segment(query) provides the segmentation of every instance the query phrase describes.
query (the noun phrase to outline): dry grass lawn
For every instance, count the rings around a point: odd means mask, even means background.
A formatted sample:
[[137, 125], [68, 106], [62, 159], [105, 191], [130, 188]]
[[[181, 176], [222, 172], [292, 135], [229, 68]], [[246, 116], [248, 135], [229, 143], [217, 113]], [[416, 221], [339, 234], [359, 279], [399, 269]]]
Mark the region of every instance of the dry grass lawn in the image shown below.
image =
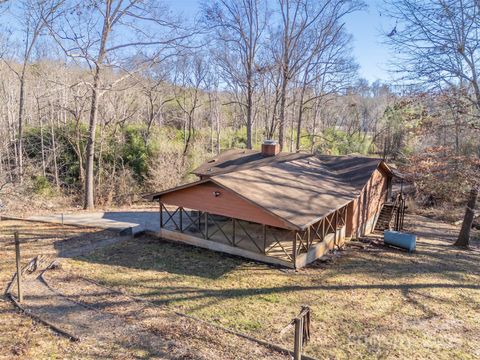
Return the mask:
[[313, 310], [312, 342], [306, 348], [307, 353], [318, 358], [420, 358], [445, 359], [458, 358], [471, 359], [480, 358], [480, 255], [478, 238], [474, 243], [474, 250], [460, 250], [450, 246], [457, 230], [449, 225], [418, 217], [409, 217], [410, 228], [420, 236], [416, 253], [412, 254], [380, 246], [350, 246], [330, 263], [320, 263], [298, 272], [288, 271], [200, 249], [163, 242], [146, 237], [133, 240], [81, 259], [68, 261], [67, 268], [71, 271], [120, 290], [209, 321], [287, 346], [291, 346], [291, 333], [281, 337], [280, 331], [299, 310], [301, 305], [308, 304]]
[[[163, 307], [176, 310], [289, 347], [292, 343], [292, 333], [280, 336], [280, 331], [305, 303], [313, 309], [312, 340], [306, 347], [306, 353], [317, 358], [341, 358], [480, 359], [480, 254], [478, 234], [472, 250], [460, 250], [450, 246], [458, 229], [445, 224], [419, 217], [408, 217], [409, 228], [420, 236], [416, 253], [411, 254], [378, 245], [355, 242], [326, 263], [318, 263], [297, 272], [277, 268], [196, 248], [173, 244], [146, 237], [139, 238], [109, 247], [88, 256], [64, 261], [64, 270], [72, 274], [78, 274], [127, 293], [141, 297]], [[108, 350], [82, 348], [82, 344], [73, 344], [55, 335], [14, 310], [9, 302], [0, 301], [1, 322], [0, 327], [0, 357], [47, 358], [109, 357]], [[29, 223], [0, 222], [0, 282], [6, 284], [14, 270], [10, 232], [14, 227], [22, 225], [27, 232]], [[63, 242], [55, 235], [62, 229], [46, 225], [44, 239], [39, 235], [42, 231], [35, 225], [35, 235], [25, 253], [27, 257], [51, 251], [52, 242]], [[82, 235], [82, 241], [89, 241], [91, 230], [67, 228], [66, 236]]]

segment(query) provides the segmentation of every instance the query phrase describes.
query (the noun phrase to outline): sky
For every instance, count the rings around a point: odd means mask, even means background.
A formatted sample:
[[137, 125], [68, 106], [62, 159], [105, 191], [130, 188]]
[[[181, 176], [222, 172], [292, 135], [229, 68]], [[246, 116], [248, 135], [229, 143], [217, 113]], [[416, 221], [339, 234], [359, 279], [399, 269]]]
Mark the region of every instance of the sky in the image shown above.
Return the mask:
[[[359, 72], [360, 77], [365, 78], [371, 83], [377, 80], [388, 82], [391, 78], [388, 71], [389, 48], [384, 44], [382, 44], [386, 37], [385, 33], [391, 31], [395, 25], [391, 20], [381, 14], [381, 5], [383, 0], [363, 0], [367, 6], [365, 10], [351, 14], [346, 17], [345, 22], [348, 32], [353, 35], [353, 49], [356, 60], [360, 67]], [[182, 12], [185, 18], [194, 18], [198, 13], [200, 2], [202, 0], [162, 0], [168, 4], [173, 13]], [[3, 18], [3, 21], [10, 19], [7, 16], [7, 19]]]
[[[359, 73], [360, 77], [367, 79], [370, 83], [376, 80], [382, 80], [386, 81], [390, 79], [387, 69], [388, 65], [389, 51], [386, 45], [382, 44], [382, 40], [386, 35], [381, 32], [391, 30], [389, 26], [393, 27], [388, 19], [381, 15], [380, 6], [380, 0], [364, 0], [367, 5], [365, 10], [351, 14], [346, 19], [346, 26], [349, 32], [353, 35], [354, 41], [354, 54], [358, 64], [360, 65]], [[199, 0], [165, 0], [173, 11], [178, 11], [183, 12], [184, 16], [189, 17], [195, 16], [199, 7]]]

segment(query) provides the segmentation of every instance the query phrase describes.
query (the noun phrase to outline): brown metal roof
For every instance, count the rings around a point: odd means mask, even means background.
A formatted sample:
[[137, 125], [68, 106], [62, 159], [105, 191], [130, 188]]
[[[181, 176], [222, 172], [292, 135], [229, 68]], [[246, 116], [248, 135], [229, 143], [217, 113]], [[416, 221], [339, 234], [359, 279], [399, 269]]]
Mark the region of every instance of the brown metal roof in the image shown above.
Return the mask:
[[206, 176], [210, 177], [215, 175], [251, 168], [258, 167], [270, 164], [283, 162], [312, 156], [312, 154], [306, 153], [294, 153], [282, 152], [274, 156], [265, 156], [259, 151], [248, 149], [234, 149], [223, 152], [192, 171], [192, 173], [198, 176]]
[[[211, 181], [236, 193], [241, 197], [262, 208], [298, 229], [304, 229], [330, 213], [342, 207], [357, 197], [372, 175], [377, 168], [391, 175], [391, 171], [381, 159], [361, 156], [336, 156], [303, 154], [297, 157], [284, 156], [280, 159], [265, 161], [255, 156], [258, 152], [240, 150], [243, 157], [253, 159], [253, 164], [249, 164], [236, 150], [218, 161], [225, 166], [211, 171], [208, 179], [155, 194], [150, 195], [149, 199], [154, 199], [165, 193], [168, 193], [207, 181]], [[206, 167], [202, 166], [195, 171], [201, 175]]]

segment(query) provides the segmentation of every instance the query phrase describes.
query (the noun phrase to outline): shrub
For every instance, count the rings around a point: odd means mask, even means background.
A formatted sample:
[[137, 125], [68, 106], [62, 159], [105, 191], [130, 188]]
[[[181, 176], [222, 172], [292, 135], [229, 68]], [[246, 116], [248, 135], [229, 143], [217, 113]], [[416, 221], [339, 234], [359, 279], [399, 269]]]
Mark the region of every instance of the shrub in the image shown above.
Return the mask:
[[38, 175], [32, 177], [32, 184], [34, 193], [40, 195], [50, 197], [48, 196], [52, 196], [56, 193], [55, 192], [53, 188], [47, 178], [43, 176]]
[[317, 146], [317, 150], [321, 153], [335, 155], [344, 155], [353, 153], [364, 154], [368, 154], [371, 150], [372, 142], [370, 136], [356, 132], [352, 134], [350, 134], [343, 130], [332, 128], [325, 130], [321, 136], [321, 140]]

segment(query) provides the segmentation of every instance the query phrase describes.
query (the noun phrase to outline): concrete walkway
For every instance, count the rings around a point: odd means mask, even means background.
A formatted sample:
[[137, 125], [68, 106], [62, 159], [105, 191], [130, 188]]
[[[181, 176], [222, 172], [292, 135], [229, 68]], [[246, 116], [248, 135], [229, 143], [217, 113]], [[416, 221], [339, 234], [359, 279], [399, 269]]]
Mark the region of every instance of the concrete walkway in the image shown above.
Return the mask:
[[50, 223], [63, 223], [67, 225], [88, 226], [114, 230], [133, 235], [144, 230], [155, 231], [159, 231], [159, 213], [154, 211], [121, 211], [117, 212], [84, 212], [71, 214], [39, 215], [29, 217], [25, 220], [38, 221]]

